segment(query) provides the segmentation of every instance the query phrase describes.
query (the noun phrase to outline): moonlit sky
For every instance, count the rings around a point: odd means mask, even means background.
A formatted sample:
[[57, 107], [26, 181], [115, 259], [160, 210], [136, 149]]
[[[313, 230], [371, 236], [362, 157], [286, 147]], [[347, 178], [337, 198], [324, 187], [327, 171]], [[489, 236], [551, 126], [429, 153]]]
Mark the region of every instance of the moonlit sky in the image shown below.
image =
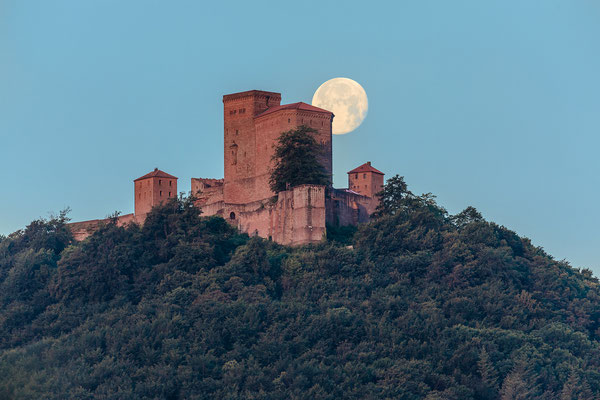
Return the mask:
[[326, 80], [343, 75], [362, 84], [369, 98], [369, 114], [361, 126], [349, 134], [334, 137], [334, 185], [346, 186], [346, 172], [368, 160], [389, 176], [402, 174], [414, 192], [433, 192], [452, 214], [472, 204], [487, 218], [528, 237], [558, 259], [567, 259], [576, 267], [590, 267], [600, 276], [600, 47], [600, 4], [597, 0], [352, 2], [227, 2], [124, 0], [1, 0], [0, 5], [0, 167], [1, 175], [0, 234], [6, 234], [70, 205], [73, 221], [104, 217], [116, 211], [133, 212], [133, 180], [157, 167], [180, 178], [179, 190], [190, 190], [190, 177], [222, 177], [222, 94], [254, 89], [282, 92], [284, 102], [311, 101], [314, 91]]
[[334, 116], [332, 127], [332, 133], [335, 135], [349, 133], [356, 129], [362, 122], [366, 116], [368, 111], [368, 97], [361, 85], [352, 79], [341, 77], [337, 77], [327, 81], [318, 87], [312, 99], [312, 105], [333, 112]]

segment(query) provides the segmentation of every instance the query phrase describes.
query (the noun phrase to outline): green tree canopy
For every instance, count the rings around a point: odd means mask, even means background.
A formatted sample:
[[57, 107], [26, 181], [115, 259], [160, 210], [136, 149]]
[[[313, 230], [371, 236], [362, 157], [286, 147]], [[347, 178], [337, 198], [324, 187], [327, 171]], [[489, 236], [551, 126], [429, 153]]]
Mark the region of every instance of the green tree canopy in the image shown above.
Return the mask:
[[499, 400], [506, 399], [579, 400], [600, 398], [600, 284], [589, 270], [580, 271], [547, 255], [543, 250], [505, 227], [486, 221], [472, 206], [457, 215], [442, 214], [430, 195], [411, 196], [399, 177], [392, 181], [402, 194], [391, 212], [360, 226], [354, 235], [333, 231], [329, 241], [310, 246], [288, 247], [240, 233], [219, 216], [201, 217], [191, 198], [174, 198], [152, 209], [143, 225], [118, 226], [113, 218], [83, 242], [73, 242], [60, 218], [36, 221], [24, 230], [0, 239], [0, 400], [139, 399], [314, 399]]
[[447, 217], [447, 211], [436, 203], [435, 196], [431, 193], [416, 195], [409, 190], [402, 176], [397, 175], [387, 180], [382, 191], [377, 194], [380, 200], [380, 202], [373, 216], [378, 217], [427, 211], [432, 213], [441, 218]]
[[330, 180], [323, 166], [318, 159], [322, 150], [314, 137], [316, 130], [303, 125], [297, 128], [284, 132], [281, 134], [275, 147], [275, 152], [272, 158], [274, 162], [274, 166], [271, 171], [270, 186], [274, 192], [278, 192], [286, 190], [288, 186], [292, 187], [303, 184], [330, 185]]

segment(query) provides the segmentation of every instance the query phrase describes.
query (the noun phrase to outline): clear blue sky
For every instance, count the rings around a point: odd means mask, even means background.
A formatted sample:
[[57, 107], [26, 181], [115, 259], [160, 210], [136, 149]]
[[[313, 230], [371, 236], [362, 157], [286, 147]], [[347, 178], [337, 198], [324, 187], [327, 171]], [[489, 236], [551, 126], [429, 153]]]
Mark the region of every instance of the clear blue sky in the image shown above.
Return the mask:
[[368, 160], [389, 176], [402, 174], [414, 192], [433, 192], [452, 214], [472, 204], [490, 219], [528, 237], [559, 259], [567, 259], [576, 267], [590, 267], [600, 276], [600, 159], [600, 4], [597, 0], [491, 1], [287, 2], [139, 0], [1, 0], [0, 5], [0, 234], [6, 234], [70, 205], [73, 221], [103, 217], [116, 211], [133, 212], [133, 180], [157, 167], [180, 177], [180, 190], [190, 190], [190, 177], [222, 177], [222, 94], [252, 89], [281, 91], [284, 102], [309, 101], [319, 85], [332, 77], [349, 77], [361, 83], [369, 96], [369, 114], [359, 130], [334, 138], [335, 186], [346, 185], [346, 171]]

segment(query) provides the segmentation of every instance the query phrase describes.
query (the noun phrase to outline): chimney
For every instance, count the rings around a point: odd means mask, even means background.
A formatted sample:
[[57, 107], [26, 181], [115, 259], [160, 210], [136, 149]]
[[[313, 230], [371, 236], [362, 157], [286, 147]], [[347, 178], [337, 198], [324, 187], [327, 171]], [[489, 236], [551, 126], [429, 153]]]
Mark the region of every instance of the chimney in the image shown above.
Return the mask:
[[371, 162], [369, 161], [368, 160], [366, 164], [369, 166], [371, 166]]

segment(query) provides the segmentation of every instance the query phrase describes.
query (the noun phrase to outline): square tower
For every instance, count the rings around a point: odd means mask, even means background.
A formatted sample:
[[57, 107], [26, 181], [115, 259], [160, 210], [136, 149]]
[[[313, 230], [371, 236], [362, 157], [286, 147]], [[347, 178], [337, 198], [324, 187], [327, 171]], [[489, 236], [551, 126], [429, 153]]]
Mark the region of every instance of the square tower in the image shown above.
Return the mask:
[[143, 221], [152, 208], [166, 200], [177, 197], [177, 177], [173, 176], [155, 168], [154, 171], [134, 180], [135, 216], [139, 222]]
[[384, 173], [371, 166], [371, 162], [370, 161], [348, 172], [348, 188], [353, 191], [362, 195], [373, 198], [383, 189], [384, 179]]
[[231, 204], [243, 204], [253, 200], [254, 196], [257, 159], [256, 148], [256, 133], [254, 118], [268, 109], [280, 105], [281, 93], [253, 90], [223, 96], [224, 112], [224, 202]]
[[298, 102], [270, 108], [255, 118], [257, 163], [256, 168], [257, 196], [264, 199], [274, 195], [271, 191], [269, 184], [270, 176], [270, 170], [273, 166], [272, 157], [275, 151], [274, 147], [282, 133], [303, 126], [309, 127], [315, 131], [314, 137], [320, 148], [320, 153], [316, 160], [322, 165], [327, 176], [331, 181], [332, 175], [332, 123], [334, 116], [331, 112], [302, 102]]

